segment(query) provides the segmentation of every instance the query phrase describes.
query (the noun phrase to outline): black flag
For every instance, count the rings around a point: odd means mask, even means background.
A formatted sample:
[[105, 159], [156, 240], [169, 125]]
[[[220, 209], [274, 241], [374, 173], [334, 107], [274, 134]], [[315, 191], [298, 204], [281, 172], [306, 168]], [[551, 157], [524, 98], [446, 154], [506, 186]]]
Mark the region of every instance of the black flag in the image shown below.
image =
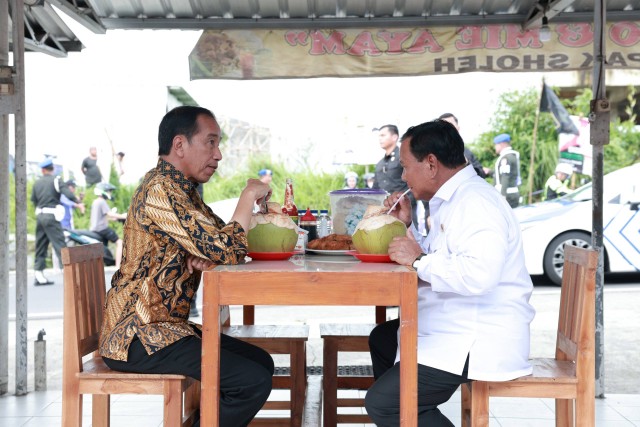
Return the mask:
[[543, 83], [543, 89], [540, 104], [540, 112], [550, 112], [553, 116], [556, 122], [557, 126], [556, 130], [560, 133], [565, 133], [579, 135], [579, 131], [573, 122], [570, 116], [555, 93], [552, 88]]

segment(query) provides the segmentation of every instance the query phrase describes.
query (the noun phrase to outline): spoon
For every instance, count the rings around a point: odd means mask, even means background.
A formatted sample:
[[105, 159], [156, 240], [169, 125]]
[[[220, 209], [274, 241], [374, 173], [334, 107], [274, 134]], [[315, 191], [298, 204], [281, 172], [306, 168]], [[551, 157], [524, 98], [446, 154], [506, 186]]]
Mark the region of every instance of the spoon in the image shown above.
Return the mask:
[[403, 197], [410, 192], [411, 189], [409, 188], [404, 192], [402, 193], [396, 201], [387, 212], [387, 214], [390, 214], [402, 198]]

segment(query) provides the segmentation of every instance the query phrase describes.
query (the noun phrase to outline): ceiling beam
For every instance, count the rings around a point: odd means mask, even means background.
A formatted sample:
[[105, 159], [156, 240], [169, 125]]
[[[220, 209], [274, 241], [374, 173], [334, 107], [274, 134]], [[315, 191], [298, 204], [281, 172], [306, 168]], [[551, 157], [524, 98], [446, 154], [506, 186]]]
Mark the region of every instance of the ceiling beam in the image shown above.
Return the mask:
[[[221, 18], [194, 19], [132, 18], [102, 18], [101, 21], [106, 29], [178, 29], [191, 30], [214, 29], [226, 30], [233, 29], [333, 29], [348, 28], [383, 27], [391, 28], [404, 27], [430, 27], [476, 25], [488, 25], [511, 24], [523, 25], [527, 20], [527, 16], [521, 14], [479, 15], [439, 16], [413, 17], [400, 18], [396, 17], [362, 18], [328, 18], [310, 19], [302, 18], [280, 19], [263, 18], [259, 19]], [[554, 22], [560, 23], [593, 22], [593, 14], [588, 12], [580, 13], [561, 13], [555, 17]], [[640, 20], [640, 11], [607, 12], [607, 20], [611, 22], [622, 21], [635, 21]]]
[[89, 30], [96, 34], [106, 34], [106, 28], [99, 23], [96, 18], [92, 9], [81, 9], [64, 0], [48, 0], [49, 3], [55, 6], [71, 18]]

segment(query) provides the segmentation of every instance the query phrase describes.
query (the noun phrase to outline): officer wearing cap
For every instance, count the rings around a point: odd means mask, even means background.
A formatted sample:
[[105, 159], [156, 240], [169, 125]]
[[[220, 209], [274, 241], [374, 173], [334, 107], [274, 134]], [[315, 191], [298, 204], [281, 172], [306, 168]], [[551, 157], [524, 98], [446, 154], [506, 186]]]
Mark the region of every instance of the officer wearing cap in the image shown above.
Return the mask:
[[258, 172], [259, 180], [262, 182], [266, 184], [270, 184], [272, 181], [273, 174], [272, 170], [268, 169], [262, 169]]
[[[385, 156], [376, 164], [374, 181], [372, 189], [382, 189], [389, 193], [393, 193], [399, 191], [404, 191], [408, 189], [408, 185], [402, 178], [403, 168], [400, 162], [400, 155], [399, 134], [397, 126], [389, 124], [377, 129], [380, 147], [385, 151]], [[413, 213], [413, 220], [417, 225], [417, 216], [416, 212], [417, 204], [416, 200], [411, 192], [408, 195], [411, 202]]]
[[511, 135], [504, 133], [495, 137], [493, 142], [496, 152], [499, 156], [495, 164], [495, 170], [496, 188], [507, 201], [513, 209], [519, 205], [520, 196], [518, 187], [521, 183], [519, 153], [512, 148], [511, 143]]
[[53, 246], [57, 259], [61, 260], [60, 249], [66, 245], [62, 227], [60, 223], [64, 215], [64, 208], [60, 203], [61, 194], [65, 195], [69, 200], [79, 203], [77, 199], [67, 186], [62, 183], [59, 176], [54, 176], [54, 167], [52, 158], [47, 158], [39, 164], [43, 176], [36, 181], [32, 188], [31, 201], [35, 207], [36, 219], [36, 231], [35, 274], [35, 285], [49, 285], [55, 283], [45, 277], [44, 273], [49, 243]]

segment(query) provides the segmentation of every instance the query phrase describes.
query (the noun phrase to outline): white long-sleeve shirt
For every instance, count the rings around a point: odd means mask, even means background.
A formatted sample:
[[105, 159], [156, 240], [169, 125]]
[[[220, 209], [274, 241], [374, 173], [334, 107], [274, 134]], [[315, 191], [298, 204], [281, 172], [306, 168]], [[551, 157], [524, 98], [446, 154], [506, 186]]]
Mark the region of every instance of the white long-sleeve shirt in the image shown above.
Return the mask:
[[467, 166], [446, 182], [430, 200], [431, 229], [426, 239], [412, 226], [415, 237], [426, 254], [416, 265], [419, 279], [418, 300], [418, 363], [460, 375], [469, 354], [468, 378], [472, 379], [503, 381], [532, 373], [532, 367], [528, 362], [530, 339], [529, 325], [536, 313], [529, 301], [533, 286], [525, 265], [519, 224], [510, 207], [496, 190], [476, 174], [472, 166]]

